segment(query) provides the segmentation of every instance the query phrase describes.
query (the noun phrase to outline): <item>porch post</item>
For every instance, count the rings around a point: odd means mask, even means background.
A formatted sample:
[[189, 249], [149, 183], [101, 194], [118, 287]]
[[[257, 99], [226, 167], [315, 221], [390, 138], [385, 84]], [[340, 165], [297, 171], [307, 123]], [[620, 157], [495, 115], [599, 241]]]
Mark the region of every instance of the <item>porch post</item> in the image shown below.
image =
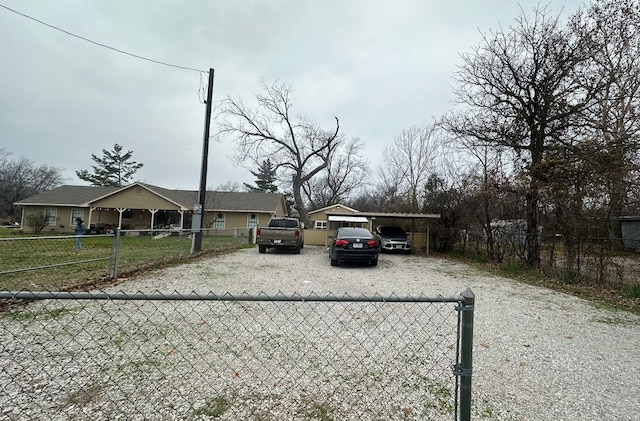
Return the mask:
[[154, 230], [155, 226], [155, 213], [159, 212], [158, 211], [158, 209], [147, 209], [150, 211], [151, 215], [150, 230]]
[[89, 212], [88, 221], [86, 222], [86, 226], [88, 229], [91, 225], [92, 215], [92, 213], [95, 208], [93, 207], [89, 207]]
[[122, 219], [124, 211], [126, 211], [127, 208], [117, 208], [115, 209], [119, 212], [118, 229], [122, 229]]

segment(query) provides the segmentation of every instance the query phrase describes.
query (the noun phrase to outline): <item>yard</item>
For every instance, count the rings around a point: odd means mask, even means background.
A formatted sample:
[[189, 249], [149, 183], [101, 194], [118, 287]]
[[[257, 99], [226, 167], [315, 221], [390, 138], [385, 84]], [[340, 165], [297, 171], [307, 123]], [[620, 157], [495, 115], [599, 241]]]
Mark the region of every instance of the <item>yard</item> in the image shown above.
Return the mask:
[[[378, 267], [348, 266], [331, 267], [325, 247], [306, 246], [300, 255], [271, 251], [261, 255], [254, 247], [149, 272], [107, 289], [129, 293], [177, 292], [252, 294], [383, 295], [456, 295], [469, 286], [476, 294], [473, 385], [473, 418], [503, 420], [632, 420], [640, 413], [638, 376], [640, 369], [640, 317], [628, 312], [597, 306], [586, 300], [544, 288], [524, 284], [463, 264], [427, 256], [381, 255]], [[401, 343], [411, 338], [420, 340], [421, 336], [412, 330], [399, 336], [385, 324], [393, 319], [395, 323], [425, 326], [430, 330], [443, 322], [441, 313], [421, 312], [397, 319], [374, 307], [349, 306], [337, 310], [324, 306], [310, 312], [314, 324], [329, 330], [307, 337], [301, 336], [290, 323], [309, 310], [279, 312], [252, 305], [231, 306], [238, 319], [226, 325], [223, 345], [233, 350], [242, 361], [252, 361], [256, 354], [266, 368], [273, 357], [291, 361], [291, 380], [314, 373], [342, 360], [327, 352], [321, 343], [341, 334], [343, 321], [334, 314], [348, 315], [350, 321], [374, 328], [361, 343], [365, 349], [384, 343], [385, 357], [405, 348]], [[136, 369], [137, 389], [168, 393], [172, 389], [201, 410], [192, 412], [192, 419], [210, 419], [207, 414], [215, 414], [222, 419], [232, 419], [242, 401], [250, 405], [260, 402], [270, 408], [279, 395], [279, 388], [273, 388], [270, 397], [245, 388], [237, 395], [210, 393], [200, 400], [188, 400], [192, 392], [170, 381], [176, 373], [157, 370], [165, 364], [155, 356], [142, 360], [134, 358], [122, 368], [122, 387], [127, 390], [129, 370]], [[176, 354], [167, 343], [166, 322], [145, 324], [144, 317], [156, 307], [149, 302], [133, 313], [118, 305], [108, 312], [108, 326], [140, 326], [133, 330], [117, 331], [107, 337], [123, 339], [113, 344], [122, 347], [132, 339], [144, 339], [145, 345], [167, 358]], [[289, 414], [285, 419], [345, 419], [336, 415], [345, 410], [337, 397], [322, 399], [317, 385], [298, 396], [304, 401], [288, 402], [303, 412]], [[181, 320], [188, 320], [189, 329], [207, 329], [213, 312], [206, 308], [194, 313], [185, 302], [159, 310], [178, 329], [183, 329]], [[430, 382], [417, 387], [415, 397], [447, 419], [453, 419], [445, 402], [437, 399], [441, 385]], [[346, 384], [362, 389], [359, 393], [374, 390], [376, 384], [393, 385], [393, 376], [375, 371], [365, 377], [378, 380], [370, 385], [351, 376]], [[323, 364], [309, 366], [299, 347], [318, 343]], [[287, 327], [285, 336], [244, 336], [261, 325], [271, 329], [274, 325]], [[243, 370], [233, 370], [226, 365], [226, 379], [250, 379]], [[252, 419], [283, 419], [268, 411], [257, 408]], [[100, 385], [89, 385], [87, 390], [106, 399]], [[179, 377], [190, 378], [190, 367], [180, 365]], [[195, 349], [208, 342], [195, 341], [188, 334], [185, 339]], [[342, 341], [340, 357], [348, 358], [348, 344]], [[69, 394], [65, 402], [79, 405], [77, 395]], [[163, 410], [170, 411], [170, 400], [160, 398]], [[409, 411], [403, 419], [419, 419], [418, 413]], [[143, 404], [130, 397], [122, 406]], [[281, 382], [287, 382], [287, 375], [275, 370]], [[243, 367], [250, 372], [257, 368], [248, 363]], [[204, 374], [206, 369], [198, 364], [197, 372]], [[69, 342], [69, 347], [78, 346], [79, 340]], [[333, 368], [331, 373], [352, 371]], [[90, 319], [101, 320], [100, 311]], [[352, 395], [347, 401], [356, 405]], [[328, 308], [336, 314], [323, 313]], [[270, 384], [268, 378], [259, 384]]]
[[[113, 283], [109, 276], [116, 267], [118, 276], [129, 276], [140, 271], [172, 263], [188, 260], [191, 256], [192, 239], [188, 232], [182, 233], [166, 232], [166, 236], [160, 235], [157, 238], [145, 231], [127, 231], [119, 238], [113, 235], [87, 235], [82, 238], [82, 251], [78, 252], [75, 247], [75, 236], [63, 235], [20, 235], [10, 234], [0, 231], [0, 290], [10, 290], [49, 291], [90, 288], [99, 285]], [[232, 232], [212, 231], [210, 235], [203, 235], [201, 249], [204, 253], [225, 251], [246, 245], [247, 241], [246, 235], [236, 235]]]

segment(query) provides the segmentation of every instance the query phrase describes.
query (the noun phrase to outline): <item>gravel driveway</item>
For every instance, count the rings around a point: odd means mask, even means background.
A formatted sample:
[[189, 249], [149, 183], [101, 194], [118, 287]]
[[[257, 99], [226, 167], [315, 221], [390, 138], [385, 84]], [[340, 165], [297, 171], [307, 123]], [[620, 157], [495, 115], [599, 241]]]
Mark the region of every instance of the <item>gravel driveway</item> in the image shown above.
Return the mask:
[[[597, 308], [584, 300], [545, 289], [522, 284], [486, 273], [462, 264], [425, 256], [381, 255], [378, 266], [331, 266], [325, 247], [306, 246], [299, 255], [272, 250], [260, 255], [255, 247], [152, 272], [112, 287], [109, 292], [117, 291], [170, 294], [174, 292], [270, 294], [367, 295], [457, 296], [469, 286], [476, 295], [473, 386], [473, 418], [495, 420], [640, 420], [640, 317], [626, 312]], [[95, 340], [118, 348], [130, 339], [144, 340], [140, 332], [148, 330], [148, 336], [159, 335], [160, 340], [166, 340], [163, 330], [167, 320], [158, 323], [145, 317], [147, 310], [156, 315], [180, 316], [178, 308], [168, 303], [168, 311], [160, 312], [150, 303], [124, 310], [125, 303], [92, 302], [77, 310], [73, 304], [60, 320], [65, 326], [46, 326], [42, 333], [32, 330], [29, 322], [19, 329], [7, 323], [0, 351], [0, 360], [8, 371], [0, 370], [0, 419], [40, 419], [21, 417], [17, 399], [22, 398], [9, 374], [19, 371], [27, 376], [27, 388], [31, 383], [30, 374], [46, 367], [49, 374], [60, 368], [54, 355], [69, 356], [61, 365], [64, 374], [78, 369], [78, 376], [84, 372], [80, 356], [111, 360], [114, 354], [95, 348]], [[200, 328], [210, 336], [197, 338], [185, 348], [207, 347], [221, 339], [228, 329], [228, 346], [246, 349], [242, 343], [236, 344], [232, 324], [221, 330], [212, 328], [213, 311], [204, 305], [203, 313], [185, 313], [180, 323], [193, 317], [190, 329], [195, 330], [202, 316], [209, 321]], [[149, 386], [148, 393], [161, 397], [175, 394], [174, 383], [141, 378], [136, 387]], [[35, 353], [51, 334], [56, 341], [45, 353]], [[134, 391], [121, 390], [123, 405], [140, 404], [131, 400]], [[267, 323], [277, 325], [290, 314], [282, 313]], [[18, 347], [30, 355], [23, 363], [17, 356]], [[12, 342], [14, 333], [21, 329], [22, 344]], [[123, 336], [122, 325], [135, 331], [133, 336]], [[373, 337], [372, 350], [387, 339]], [[388, 384], [383, 380], [371, 385], [356, 385], [365, 388]], [[252, 310], [239, 306], [230, 309], [238, 313]], [[98, 361], [99, 368], [109, 367], [109, 361]], [[154, 406], [154, 397], [145, 395], [145, 401]], [[169, 368], [178, 373], [191, 367]], [[148, 408], [163, 419], [156, 406]], [[200, 356], [210, 357], [208, 350], [201, 350]], [[421, 317], [415, 317], [416, 325], [423, 326]], [[42, 385], [29, 392], [39, 395]], [[263, 332], [262, 339], [269, 341], [268, 332]], [[385, 359], [388, 354], [381, 354], [375, 358]], [[173, 414], [176, 408], [163, 408]], [[67, 336], [57, 333], [62, 327]], [[63, 391], [64, 384], [53, 387]], [[195, 385], [187, 385], [189, 389], [198, 390]], [[107, 413], [99, 419], [110, 419]]]
[[306, 246], [299, 255], [270, 250], [265, 254], [259, 254], [256, 249], [247, 249], [227, 255], [166, 269], [118, 286], [118, 290], [147, 292], [162, 291], [233, 293], [324, 293], [359, 295], [416, 294], [455, 296], [469, 286], [476, 295], [473, 386], [474, 412], [477, 418], [507, 420], [640, 420], [640, 317], [626, 312], [599, 308], [582, 299], [488, 274], [465, 265], [430, 257], [382, 254], [377, 267], [355, 266], [330, 267], [327, 250], [323, 247]]

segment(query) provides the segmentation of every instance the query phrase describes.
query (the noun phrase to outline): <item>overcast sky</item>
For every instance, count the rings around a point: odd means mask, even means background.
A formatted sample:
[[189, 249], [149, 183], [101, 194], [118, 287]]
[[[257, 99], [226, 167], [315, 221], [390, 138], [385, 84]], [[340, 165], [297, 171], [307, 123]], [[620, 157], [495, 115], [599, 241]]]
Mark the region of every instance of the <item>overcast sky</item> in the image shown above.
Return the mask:
[[[253, 105], [263, 79], [268, 85], [277, 80], [293, 87], [295, 111], [330, 129], [338, 116], [343, 134], [361, 139], [365, 146], [364, 154], [374, 169], [381, 165], [381, 152], [405, 127], [428, 124], [452, 106], [452, 75], [460, 61], [459, 54], [469, 52], [480, 42], [482, 32], [511, 25], [522, 9], [528, 13], [538, 4], [548, 4], [551, 11], [565, 19], [586, 2], [579, 0], [553, 0], [548, 3], [531, 0], [448, 0], [440, 2], [423, 0], [94, 0], [0, 0], [0, 4], [85, 38], [136, 55], [194, 69], [215, 69], [214, 102], [229, 96]], [[199, 189], [205, 109], [199, 89], [207, 74], [159, 65], [106, 49], [50, 28], [0, 7], [0, 143], [15, 159], [26, 157], [38, 165], [46, 164], [61, 169], [65, 184], [87, 185], [75, 176], [75, 170], [92, 169], [91, 153], [102, 157], [102, 149], [112, 150], [115, 142], [134, 152], [132, 159], [145, 165], [135, 176], [135, 180], [173, 189]], [[215, 187], [228, 182], [253, 183], [256, 178], [245, 169], [231, 165], [232, 142], [210, 142], [207, 186]]]

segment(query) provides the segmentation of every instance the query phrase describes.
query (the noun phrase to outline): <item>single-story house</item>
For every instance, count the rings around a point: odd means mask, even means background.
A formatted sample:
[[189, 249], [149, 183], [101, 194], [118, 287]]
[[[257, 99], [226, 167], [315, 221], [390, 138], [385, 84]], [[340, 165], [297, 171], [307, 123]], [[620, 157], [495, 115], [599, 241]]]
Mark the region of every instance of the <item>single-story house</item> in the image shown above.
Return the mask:
[[[76, 217], [82, 218], [90, 232], [95, 231], [100, 232], [106, 228], [139, 230], [160, 229], [170, 227], [190, 229], [194, 208], [198, 203], [198, 191], [182, 190], [171, 190], [143, 183], [138, 182], [122, 187], [108, 187], [64, 185], [20, 201], [14, 204], [22, 207], [22, 230], [30, 230], [25, 220], [27, 214], [44, 213], [47, 217], [47, 225], [42, 232], [54, 232], [69, 233], [74, 231]], [[284, 194], [277, 193], [227, 192], [208, 191], [205, 196], [205, 203], [203, 207], [203, 229], [255, 228], [266, 223], [272, 216], [288, 216]]]

